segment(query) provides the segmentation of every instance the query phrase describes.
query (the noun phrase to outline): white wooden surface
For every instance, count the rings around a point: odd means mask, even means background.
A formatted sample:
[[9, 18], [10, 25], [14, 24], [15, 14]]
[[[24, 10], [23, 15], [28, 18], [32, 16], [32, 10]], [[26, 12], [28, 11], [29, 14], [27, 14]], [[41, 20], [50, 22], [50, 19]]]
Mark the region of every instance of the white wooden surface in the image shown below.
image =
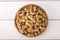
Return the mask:
[[15, 2], [26, 1], [60, 1], [60, 0], [0, 0], [0, 2]]
[[[0, 2], [0, 39], [60, 39], [60, 1], [36, 1], [34, 2]], [[41, 6], [46, 12], [48, 16], [49, 19], [48, 22], [49, 20], [47, 28], [45, 31], [46, 32], [44, 32], [40, 35], [36, 37], [30, 38], [23, 35], [18, 32], [14, 24], [14, 18], [16, 14], [16, 12], [24, 5], [29, 4], [31, 4], [29, 3], [34, 4]]]

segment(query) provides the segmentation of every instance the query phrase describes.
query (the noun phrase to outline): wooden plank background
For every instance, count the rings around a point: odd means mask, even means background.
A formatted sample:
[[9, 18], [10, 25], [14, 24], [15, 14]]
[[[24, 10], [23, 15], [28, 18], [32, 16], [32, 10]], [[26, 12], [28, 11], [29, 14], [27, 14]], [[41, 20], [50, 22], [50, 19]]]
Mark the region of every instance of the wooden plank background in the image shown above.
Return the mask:
[[0, 0], [0, 2], [16, 2], [27, 1], [60, 1], [60, 0]]
[[[0, 2], [0, 39], [60, 39], [60, 1], [36, 1], [34, 2], [30, 1], [32, 2], [28, 2], [24, 1], [26, 2]], [[27, 4], [35, 4], [41, 6], [46, 12], [48, 16], [48, 20], [49, 18], [48, 22], [49, 20], [47, 28], [44, 33], [43, 33], [40, 35], [36, 37], [30, 38], [23, 35], [18, 32], [15, 26], [14, 22], [14, 18], [16, 14], [16, 12], [23, 6]]]

